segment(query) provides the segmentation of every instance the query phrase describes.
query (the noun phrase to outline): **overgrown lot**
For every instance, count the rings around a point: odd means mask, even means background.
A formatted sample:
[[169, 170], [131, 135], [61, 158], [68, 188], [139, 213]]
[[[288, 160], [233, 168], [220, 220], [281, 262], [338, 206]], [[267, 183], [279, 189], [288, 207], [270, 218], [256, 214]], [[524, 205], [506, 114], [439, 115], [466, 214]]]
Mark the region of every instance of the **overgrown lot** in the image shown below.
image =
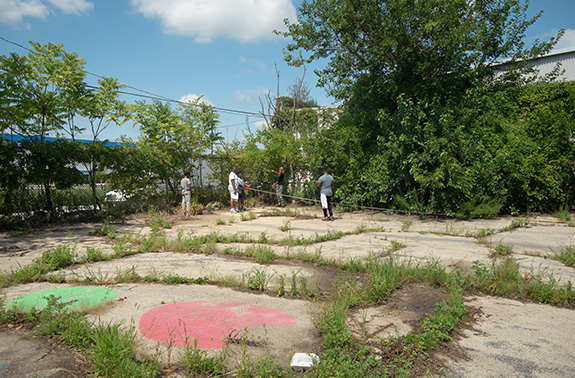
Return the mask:
[[[317, 309], [310, 315], [321, 336], [320, 363], [304, 373], [294, 373], [269, 353], [256, 357], [245, 354], [240, 359], [226, 348], [216, 354], [194, 347], [193, 341], [180, 353], [177, 361], [166, 362], [160, 355], [138, 353], [138, 331], [128, 324], [88, 322], [85, 313], [70, 311], [56, 298], [49, 298], [49, 307], [39, 312], [20, 314], [8, 309], [3, 300], [0, 320], [3, 325], [23, 325], [33, 333], [63, 342], [81, 351], [89, 362], [87, 369], [92, 375], [106, 377], [135, 376], [161, 377], [176, 373], [188, 376], [286, 377], [291, 376], [359, 377], [374, 376], [415, 376], [440, 373], [446, 366], [446, 361], [436, 356], [462, 357], [466, 352], [456, 347], [460, 331], [472, 324], [478, 309], [466, 305], [464, 295], [482, 293], [572, 308], [575, 304], [575, 294], [570, 283], [560, 282], [547, 273], [526, 272], [520, 269], [512, 250], [500, 244], [491, 244], [491, 236], [530, 226], [526, 221], [515, 221], [500, 229], [481, 229], [465, 235], [489, 247], [491, 263], [473, 262], [470, 267], [447, 267], [436, 259], [419, 260], [402, 257], [399, 253], [407, 246], [396, 241], [364, 258], [335, 259], [322, 256], [321, 244], [357, 235], [369, 236], [386, 230], [386, 221], [374, 227], [361, 223], [345, 231], [328, 230], [312, 237], [292, 236], [299, 219], [316, 220], [313, 210], [274, 209], [242, 214], [237, 218], [215, 214], [209, 222], [220, 229], [196, 236], [179, 232], [166, 232], [184, 225], [181, 220], [157, 213], [146, 215], [142, 221], [149, 233], [121, 233], [119, 225], [106, 223], [93, 228], [93, 233], [113, 243], [113, 254], [94, 248], [81, 251], [72, 245], [61, 245], [45, 251], [33, 263], [0, 275], [0, 285], [4, 288], [31, 282], [71, 283], [75, 285], [110, 285], [122, 283], [181, 285], [212, 285], [259, 293], [286, 299], [296, 298], [308, 301]], [[230, 265], [237, 259], [275, 266], [288, 265], [293, 268], [292, 276], [271, 277], [263, 269], [251, 271], [239, 277], [188, 277], [160, 270], [141, 276], [134, 268], [112, 275], [71, 278], [65, 274], [67, 268], [95, 262], [120, 260], [128, 256], [159, 252], [171, 251], [183, 254], [215, 255], [230, 259]], [[368, 309], [394, 303], [403, 293], [411, 293], [402, 306], [410, 302], [419, 304], [418, 316], [411, 320], [412, 330], [404, 334], [393, 334], [383, 337], [366, 329]], [[224, 231], [224, 227], [265, 218], [282, 219], [277, 236]], [[573, 246], [566, 246], [552, 255], [569, 265], [573, 257]], [[277, 247], [316, 247], [315, 253], [304, 249], [287, 256], [276, 253]], [[228, 339], [229, 346], [254, 343], [247, 332]], [[402, 219], [398, 233], [408, 233], [413, 223]], [[305, 268], [314, 272], [311, 279], [296, 272]], [[460, 234], [447, 227], [441, 234]]]

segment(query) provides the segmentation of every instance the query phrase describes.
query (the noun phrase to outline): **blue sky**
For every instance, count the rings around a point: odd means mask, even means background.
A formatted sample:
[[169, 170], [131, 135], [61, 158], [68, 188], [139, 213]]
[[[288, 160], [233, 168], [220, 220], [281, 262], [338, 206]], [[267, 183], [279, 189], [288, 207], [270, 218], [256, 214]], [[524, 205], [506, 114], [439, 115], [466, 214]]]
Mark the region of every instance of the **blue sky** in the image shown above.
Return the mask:
[[[268, 93], [275, 95], [278, 85], [275, 64], [279, 71], [280, 94], [285, 95], [289, 86], [304, 70], [287, 66], [283, 61], [282, 49], [288, 41], [273, 35], [272, 30], [283, 28], [283, 18], [295, 19], [296, 8], [301, 1], [281, 0], [5, 0], [0, 0], [0, 37], [27, 46], [29, 39], [41, 43], [63, 43], [68, 52], [75, 52], [86, 60], [85, 70], [98, 75], [116, 77], [124, 84], [176, 100], [202, 95], [211, 104], [219, 108], [255, 113], [262, 111], [260, 100]], [[547, 40], [562, 28], [567, 30], [557, 49], [575, 49], [575, 0], [531, 0], [530, 5], [530, 16], [541, 10], [545, 11], [539, 20], [527, 33], [527, 44], [536, 39]], [[261, 123], [262, 118], [221, 112], [219, 130], [226, 139], [242, 138], [248, 121], [252, 131]], [[323, 89], [315, 87], [317, 79], [311, 66], [307, 71], [305, 79], [311, 91], [311, 96], [321, 105], [330, 105], [333, 101], [325, 95]], [[106, 138], [113, 139], [121, 135], [137, 138], [138, 130], [126, 125], [119, 128], [110, 128], [102, 135]], [[0, 54], [4, 55], [14, 52], [24, 55], [26, 51], [0, 39]], [[137, 97], [123, 96], [127, 102], [134, 102]], [[87, 76], [88, 82], [95, 83], [96, 77]]]

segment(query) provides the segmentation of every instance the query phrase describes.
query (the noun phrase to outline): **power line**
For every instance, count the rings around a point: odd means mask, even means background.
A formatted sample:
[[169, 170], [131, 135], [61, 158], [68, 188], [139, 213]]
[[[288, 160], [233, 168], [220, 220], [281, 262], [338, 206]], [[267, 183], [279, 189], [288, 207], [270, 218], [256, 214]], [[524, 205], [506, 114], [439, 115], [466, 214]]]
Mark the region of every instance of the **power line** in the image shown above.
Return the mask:
[[[144, 93], [144, 94], [133, 93], [124, 91], [117, 91], [121, 94], [145, 98], [176, 103], [181, 104], [188, 104], [185, 102], [160, 95], [128, 85], [122, 83], [125, 87], [139, 92]], [[242, 115], [250, 117], [265, 118], [263, 114], [233, 109], [217, 107], [214, 106], [213, 109], [218, 112], [236, 115]], [[34, 51], [16, 42], [8, 40], [0, 36], [0, 40], [19, 47], [28, 51], [32, 52]], [[105, 77], [88, 71], [82, 68], [82, 71], [89, 75], [99, 78], [103, 79]], [[86, 84], [86, 87], [94, 89], [97, 89], [97, 87], [90, 85]]]

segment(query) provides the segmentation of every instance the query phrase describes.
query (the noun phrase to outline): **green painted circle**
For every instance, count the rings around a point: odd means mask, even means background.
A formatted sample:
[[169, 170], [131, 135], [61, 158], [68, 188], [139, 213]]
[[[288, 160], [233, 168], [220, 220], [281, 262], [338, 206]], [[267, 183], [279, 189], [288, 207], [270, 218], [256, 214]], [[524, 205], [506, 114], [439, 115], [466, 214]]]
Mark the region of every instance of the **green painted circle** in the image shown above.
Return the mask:
[[33, 308], [36, 310], [43, 310], [48, 303], [47, 298], [52, 295], [58, 298], [58, 302], [66, 304], [66, 309], [73, 310], [79, 310], [95, 306], [111, 300], [116, 297], [116, 291], [112, 289], [90, 286], [80, 286], [74, 287], [51, 289], [30, 293], [11, 299], [8, 303], [9, 308], [22, 312], [30, 312]]

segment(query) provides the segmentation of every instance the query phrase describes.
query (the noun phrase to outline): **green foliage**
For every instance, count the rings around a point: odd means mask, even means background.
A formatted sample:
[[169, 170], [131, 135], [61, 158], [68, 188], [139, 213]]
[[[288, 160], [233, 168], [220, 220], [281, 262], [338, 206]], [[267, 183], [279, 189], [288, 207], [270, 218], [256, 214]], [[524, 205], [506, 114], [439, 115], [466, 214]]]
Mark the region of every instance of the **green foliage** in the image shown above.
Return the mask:
[[246, 256], [252, 257], [256, 259], [260, 264], [268, 264], [277, 258], [277, 255], [271, 247], [258, 244], [258, 245], [247, 247], [244, 252]]
[[575, 86], [572, 82], [524, 87], [495, 94], [481, 91], [471, 91], [449, 107], [431, 105], [421, 106], [411, 101], [400, 105], [398, 119], [387, 116], [381, 120], [388, 130], [398, 127], [400, 131], [380, 137], [376, 152], [372, 154], [366, 166], [354, 175], [354, 168], [350, 167], [345, 177], [341, 178], [338, 193], [349, 203], [377, 205], [412, 211], [439, 211], [463, 217], [491, 217], [506, 213], [563, 209], [575, 200], [575, 176], [570, 158], [575, 155], [575, 145], [570, 141], [575, 133], [575, 115], [570, 110], [575, 104]]
[[31, 42], [32, 48], [27, 56], [20, 56], [14, 53], [0, 57], [0, 86], [1, 90], [0, 123], [2, 132], [9, 127], [15, 134], [31, 137], [38, 137], [42, 143], [49, 132], [61, 132], [66, 118], [75, 109], [68, 109], [69, 104], [75, 104], [85, 87], [84, 79], [87, 73], [83, 71], [85, 61], [74, 53], [67, 53], [62, 44], [51, 44], [41, 45], [35, 42]]
[[[136, 142], [128, 141], [130, 145], [115, 151], [115, 155], [124, 156], [120, 161], [117, 156], [111, 159], [110, 163], [115, 170], [109, 178], [113, 186], [135, 197], [134, 199], [152, 204], [161, 198], [161, 194], [168, 196], [166, 200], [169, 204], [176, 203], [180, 194], [179, 181], [185, 171], [191, 171], [194, 158], [198, 159], [208, 148], [212, 148], [221, 138], [215, 130], [218, 120], [219, 114], [213, 112], [213, 106], [205, 105], [199, 97], [194, 102], [181, 105], [180, 110], [174, 110], [169, 103], [163, 103], [155, 99], [151, 105], [139, 100], [129, 109], [135, 122], [140, 125], [141, 137]], [[165, 184], [164, 188], [160, 188], [160, 184]], [[132, 178], [138, 176], [138, 181]]]
[[129, 328], [125, 329], [121, 325], [108, 323], [97, 325], [94, 330], [94, 341], [92, 361], [94, 366], [95, 374], [98, 376], [110, 378], [121, 377], [155, 377], [160, 375], [160, 370], [159, 361], [154, 357], [145, 358], [139, 361], [135, 360], [135, 350], [137, 343], [137, 333], [134, 328]]
[[570, 245], [572, 246], [566, 246], [562, 247], [557, 251], [552, 251], [554, 252], [552, 258], [559, 261], [563, 262], [566, 265], [571, 267], [575, 267], [575, 245]]
[[70, 142], [58, 141], [47, 144], [46, 139], [49, 133], [62, 134], [65, 120], [72, 116], [78, 108], [77, 104], [84, 92], [85, 82], [84, 60], [73, 53], [67, 53], [62, 44], [50, 44], [42, 45], [31, 41], [32, 48], [27, 56], [19, 56], [14, 53], [0, 58], [0, 132], [9, 129], [13, 133], [27, 138], [23, 147], [30, 153], [22, 154], [21, 162], [28, 183], [41, 184], [46, 194], [46, 210], [53, 211], [53, 206], [50, 194], [50, 184], [54, 183], [59, 188], [68, 188], [82, 181], [82, 175], [77, 169], [70, 167], [70, 163], [83, 160], [78, 153], [81, 148]]
[[246, 221], [253, 220], [257, 218], [257, 215], [252, 211], [248, 211], [250, 212], [242, 212], [240, 215], [240, 217], [242, 221]]
[[67, 245], [60, 245], [54, 249], [43, 252], [41, 259], [39, 264], [43, 266], [48, 270], [57, 270], [65, 267], [71, 265], [75, 256], [75, 252], [73, 248]]
[[569, 214], [568, 210], [564, 209], [563, 209], [556, 211], [554, 214], [554, 216], [560, 220], [565, 221], [571, 221], [572, 217]]
[[291, 222], [289, 220], [285, 220], [280, 228], [280, 229], [282, 232], [286, 232], [290, 230], [290, 228]]
[[265, 269], [259, 269], [254, 267], [249, 273], [242, 274], [242, 281], [246, 283], [248, 288], [259, 291], [264, 291], [268, 282], [272, 278], [268, 274]]
[[5, 296], [0, 296], [0, 325], [6, 324], [7, 323], [15, 318], [16, 314], [11, 310], [7, 308], [6, 307], [6, 301]]
[[575, 292], [570, 281], [565, 285], [560, 285], [552, 276], [529, 273], [522, 274], [519, 270], [519, 264], [510, 257], [505, 257], [500, 261], [495, 262], [489, 267], [477, 261], [473, 261], [473, 274], [469, 275], [462, 275], [458, 277], [458, 284], [465, 289], [469, 288], [475, 290], [479, 290], [494, 294], [519, 298], [524, 299], [532, 299], [543, 303], [562, 304], [570, 304], [575, 303]]
[[235, 370], [236, 376], [239, 378], [254, 378], [258, 377], [279, 378], [283, 378], [287, 376], [288, 373], [271, 355], [267, 354], [265, 356], [256, 358], [256, 363], [245, 359]]
[[[488, 1], [470, 4], [464, 0], [448, 1], [435, 0], [413, 4], [398, 0], [382, 2], [374, 0], [365, 1], [360, 4], [347, 0], [320, 0], [309, 3], [305, 2], [299, 7], [298, 22], [293, 24], [286, 20], [288, 31], [281, 34], [294, 40], [285, 49], [285, 59], [289, 64], [297, 66], [314, 60], [329, 59], [325, 68], [317, 73], [320, 77], [320, 84], [338, 99], [345, 100], [357, 94], [360, 87], [367, 97], [374, 97], [376, 89], [380, 94], [378, 101], [382, 103], [396, 98], [403, 93], [410, 95], [426, 95], [433, 91], [441, 98], [465, 88], [473, 79], [491, 76], [490, 72], [483, 68], [485, 63], [511, 56], [514, 65], [525, 68], [526, 63], [520, 64], [516, 59], [534, 56], [551, 49], [553, 43], [539, 43], [526, 50], [521, 40], [526, 30], [540, 15], [528, 20], [525, 16], [527, 6], [521, 2], [509, 0], [500, 2]], [[510, 75], [506, 79], [512, 79], [517, 77]]]
[[148, 211], [149, 217], [146, 221], [146, 223], [152, 230], [152, 232], [156, 233], [161, 230], [164, 229], [170, 229], [171, 227], [170, 223], [162, 218], [158, 213], [153, 205], [152, 205]]
[[[307, 138], [306, 158], [313, 170], [318, 163], [332, 167], [337, 174], [338, 188], [336, 194], [345, 204], [377, 206], [420, 212], [440, 212], [449, 216], [472, 217], [487, 217], [522, 211], [547, 211], [572, 204], [575, 196], [575, 175], [572, 168], [574, 124], [575, 85], [571, 83], [518, 86], [535, 81], [535, 75], [527, 60], [549, 52], [562, 32], [548, 42], [539, 42], [526, 49], [522, 40], [526, 31], [539, 17], [526, 18], [527, 2], [511, 0], [477, 2], [436, 0], [414, 4], [400, 0], [355, 2], [347, 0], [320, 0], [300, 4], [297, 24], [287, 21], [288, 32], [280, 34], [293, 39], [285, 51], [287, 63], [297, 66], [319, 59], [329, 59], [326, 68], [318, 72], [321, 85], [337, 98], [343, 100], [342, 113], [328, 128], [318, 130]], [[497, 59], [509, 59], [504, 72], [498, 76], [486, 66]], [[553, 78], [554, 72], [544, 79]]]
[[446, 304], [441, 302], [436, 305], [436, 309], [437, 315], [431, 316], [425, 319], [420, 326], [421, 334], [407, 334], [406, 339], [408, 344], [417, 345], [418, 350], [411, 353], [412, 356], [424, 353], [428, 350], [433, 349], [441, 342], [450, 339], [449, 334], [456, 329], [458, 325], [464, 318], [468, 311], [464, 304], [461, 290], [453, 288], [450, 293], [450, 304]]
[[495, 251], [494, 252], [496, 256], [507, 256], [512, 254], [513, 248], [514, 247], [507, 245], [499, 244], [495, 247]]
[[[44, 204], [33, 206], [32, 211], [47, 210], [53, 216], [57, 210], [51, 194], [55, 189], [69, 188], [86, 180], [74, 166], [80, 162], [86, 167], [92, 192], [90, 203], [94, 210], [101, 210], [101, 197], [96, 184], [99, 179], [108, 179], [114, 189], [120, 189], [142, 208], [166, 200], [168, 206], [178, 201], [179, 192], [177, 183], [183, 173], [192, 169], [195, 160], [209, 149], [213, 150], [222, 137], [216, 130], [219, 115], [199, 98], [191, 103], [181, 105], [178, 111], [172, 109], [169, 104], [156, 101], [149, 105], [142, 102], [130, 107], [119, 99], [119, 91], [123, 86], [117, 79], [105, 77], [98, 80], [98, 87], [93, 89], [85, 83], [84, 60], [73, 53], [68, 53], [61, 44], [39, 44], [31, 41], [32, 49], [25, 57], [14, 53], [0, 57], [0, 132], [9, 131], [26, 139], [18, 144], [0, 141], [0, 209], [4, 213], [24, 212], [29, 209], [22, 208], [15, 196], [15, 191], [27, 184], [37, 184], [44, 192]], [[136, 143], [127, 139], [124, 147], [106, 147], [98, 138], [105, 129], [113, 125], [120, 125], [130, 119], [140, 126], [143, 135]], [[47, 135], [66, 136], [74, 140], [85, 130], [76, 123], [79, 115], [88, 120], [93, 143], [86, 145], [62, 141], [46, 142]]]
[[115, 226], [107, 221], [105, 220], [101, 226], [97, 226], [91, 233], [91, 234], [101, 236], [106, 236], [110, 238], [110, 239], [114, 239], [115, 235]]
[[94, 343], [94, 337], [92, 330], [91, 323], [87, 321], [84, 314], [77, 312], [73, 312], [66, 309], [66, 304], [61, 302], [60, 299], [51, 294], [47, 299], [47, 304], [44, 310], [39, 314], [38, 321], [37, 333], [42, 336], [48, 336], [60, 339], [66, 342], [70, 346], [82, 349], [87, 349]]
[[0, 203], [5, 206], [4, 204], [12, 204], [16, 199], [14, 198], [16, 189], [18, 189], [21, 183], [21, 171], [19, 162], [20, 154], [18, 148], [18, 144], [7, 140], [3, 138], [0, 138]]
[[[304, 164], [301, 152], [302, 140], [298, 138], [288, 130], [284, 131], [277, 129], [259, 129], [254, 133], [247, 135], [245, 145], [241, 150], [241, 155], [238, 155], [236, 165], [240, 166], [244, 176], [251, 182], [263, 184], [266, 183], [270, 185], [277, 179], [277, 176], [271, 173], [272, 169], [277, 170], [280, 166], [284, 167], [286, 180], [294, 180], [297, 169]], [[265, 190], [269, 190], [268, 186]]]
[[86, 256], [84, 262], [91, 262], [106, 261], [108, 258], [103, 254], [102, 250], [96, 248], [88, 247], [86, 249]]
[[197, 347], [198, 340], [196, 339], [193, 346], [192, 346], [187, 343], [182, 358], [182, 363], [187, 371], [200, 376], [219, 376], [225, 374], [225, 368], [224, 364], [225, 360], [225, 353], [223, 352], [216, 357], [211, 357], [207, 356], [208, 352]]

